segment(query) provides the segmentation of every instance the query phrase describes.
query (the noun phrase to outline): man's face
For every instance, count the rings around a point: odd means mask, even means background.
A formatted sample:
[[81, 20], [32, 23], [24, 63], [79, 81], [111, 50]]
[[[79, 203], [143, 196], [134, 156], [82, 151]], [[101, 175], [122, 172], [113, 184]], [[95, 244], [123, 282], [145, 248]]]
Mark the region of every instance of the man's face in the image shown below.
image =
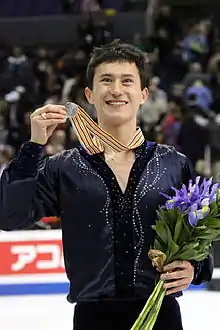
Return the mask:
[[147, 98], [147, 89], [141, 90], [141, 83], [138, 69], [135, 63], [123, 62], [114, 62], [112, 63], [105, 63], [101, 64], [96, 68], [93, 83], [93, 89], [86, 88], [85, 93], [89, 103], [94, 104], [97, 112], [99, 122], [109, 125], [118, 126], [123, 124], [132, 120], [136, 120], [137, 113], [140, 105], [144, 103]]

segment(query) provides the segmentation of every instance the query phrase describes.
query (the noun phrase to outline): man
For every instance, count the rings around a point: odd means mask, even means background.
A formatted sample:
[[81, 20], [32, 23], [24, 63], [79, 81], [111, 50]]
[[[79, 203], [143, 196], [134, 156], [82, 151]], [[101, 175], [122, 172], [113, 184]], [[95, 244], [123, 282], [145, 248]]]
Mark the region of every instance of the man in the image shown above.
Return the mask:
[[[31, 140], [23, 145], [19, 153], [4, 172], [1, 182], [0, 228], [4, 230], [18, 229], [29, 226], [36, 219], [43, 216], [61, 216], [65, 265], [70, 284], [69, 302], [76, 302], [74, 321], [74, 330], [83, 330], [88, 328], [98, 330], [129, 330], [138, 316], [153, 289], [157, 272], [146, 255], [155, 236], [151, 227], [155, 220], [157, 207], [165, 202], [160, 192], [169, 193], [171, 186], [178, 186], [183, 182], [187, 182], [192, 175], [188, 161], [184, 156], [177, 153], [173, 148], [144, 141], [141, 131], [136, 129], [136, 120], [138, 109], [147, 99], [146, 79], [147, 75], [147, 62], [145, 54], [131, 45], [124, 44], [116, 40], [110, 44], [94, 50], [87, 71], [87, 85], [85, 92], [88, 102], [96, 107], [99, 127], [124, 146], [134, 146], [115, 153], [109, 146], [111, 141], [103, 146], [105, 150], [92, 154], [82, 146], [66, 151], [40, 162], [43, 148], [56, 126], [66, 121], [66, 113], [63, 106], [48, 105], [36, 110], [31, 116]], [[191, 282], [198, 284], [211, 278], [212, 271], [211, 258], [199, 263], [195, 263], [175, 261], [166, 268], [164, 276], [167, 293], [155, 329], [161, 329], [178, 330], [182, 329], [181, 318], [178, 303], [173, 295], [188, 287]]]

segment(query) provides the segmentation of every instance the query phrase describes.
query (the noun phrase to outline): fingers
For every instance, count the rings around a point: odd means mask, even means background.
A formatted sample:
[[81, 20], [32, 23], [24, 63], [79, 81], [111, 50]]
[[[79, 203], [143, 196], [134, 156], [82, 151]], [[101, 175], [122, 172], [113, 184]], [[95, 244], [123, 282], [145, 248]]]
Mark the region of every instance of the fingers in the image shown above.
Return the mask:
[[[61, 119], [55, 118], [53, 119], [40, 119], [41, 121], [41, 127], [47, 127], [60, 124], [65, 123], [66, 119], [66, 118]], [[38, 118], [37, 120], [39, 120]]]
[[189, 287], [194, 277], [194, 268], [190, 262], [186, 261], [179, 261], [177, 260], [165, 266], [163, 269], [166, 273], [161, 274], [161, 279], [165, 281], [164, 286], [165, 291], [166, 289], [166, 294], [170, 294], [178, 292]]
[[66, 112], [64, 106], [56, 105], [47, 105], [43, 107], [38, 109], [31, 114], [31, 119], [32, 123], [34, 122], [38, 125], [40, 124], [41, 127], [46, 127], [60, 124], [65, 122], [67, 118]]
[[165, 282], [163, 288], [164, 286], [165, 291], [166, 290], [173, 288], [173, 289], [178, 287], [183, 286], [186, 288], [190, 285], [189, 280], [188, 282], [188, 278], [183, 278], [185, 279], [180, 279], [175, 281], [169, 282]]
[[176, 271], [167, 273], [163, 273], [160, 278], [163, 280], [172, 280], [179, 279], [183, 278], [188, 277], [188, 272], [187, 272], [184, 270], [180, 270]]
[[162, 279], [166, 280], [170, 280], [178, 278], [188, 277], [192, 277], [193, 279], [194, 273], [194, 268], [192, 264], [188, 261], [179, 261], [177, 260], [167, 265], [163, 268], [163, 272], [164, 272], [161, 276]]
[[185, 290], [188, 286], [187, 287], [184, 285], [181, 286], [167, 290], [166, 293], [166, 295], [174, 294], [175, 293]]
[[163, 271], [166, 272], [172, 271], [178, 268], [185, 269], [183, 268], [188, 268], [188, 266], [189, 262], [187, 261], [186, 261], [177, 260], [173, 262], [164, 266]]
[[67, 118], [66, 114], [64, 114], [53, 112], [47, 112], [42, 113], [34, 117], [35, 118], [39, 120], [43, 120], [46, 121], [44, 120], [55, 119], [65, 119]]
[[64, 115], [66, 115], [65, 106], [59, 105], [47, 104], [49, 105], [46, 105], [36, 110], [31, 114], [31, 118], [35, 117], [44, 113], [58, 113]]

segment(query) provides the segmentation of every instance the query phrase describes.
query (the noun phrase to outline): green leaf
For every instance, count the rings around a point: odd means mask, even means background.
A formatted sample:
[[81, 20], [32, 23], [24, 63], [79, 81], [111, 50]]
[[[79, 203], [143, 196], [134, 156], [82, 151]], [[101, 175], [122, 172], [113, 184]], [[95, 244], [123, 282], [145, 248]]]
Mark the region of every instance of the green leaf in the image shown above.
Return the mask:
[[174, 242], [178, 243], [179, 241], [180, 236], [183, 229], [183, 216], [180, 214], [178, 214], [176, 221], [176, 223], [174, 233]]
[[209, 228], [218, 229], [220, 229], [220, 219], [213, 217], [207, 217], [203, 219], [202, 220], [202, 225], [204, 225]]
[[188, 240], [191, 236], [193, 232], [193, 228], [189, 225], [188, 218], [187, 214], [186, 216], [183, 216], [183, 223], [184, 229], [182, 233], [181, 234], [182, 240], [183, 242]]
[[210, 215], [215, 216], [218, 212], [218, 206], [216, 202], [212, 202], [210, 205], [210, 212], [211, 210]]
[[207, 255], [208, 257], [209, 252], [208, 250], [208, 252], [200, 253], [201, 254], [196, 254], [195, 258], [192, 260], [199, 262], [205, 259], [206, 259]]
[[168, 238], [166, 234], [167, 231], [166, 228], [165, 224], [160, 220], [157, 220], [155, 226], [152, 227], [155, 229], [156, 233], [156, 237], [158, 236], [167, 247], [168, 242]]
[[216, 198], [217, 204], [220, 200], [220, 189], [217, 189], [216, 196]]
[[178, 254], [178, 252], [180, 249], [179, 245], [177, 245], [172, 239], [171, 246], [171, 252], [170, 250], [171, 255], [175, 255], [177, 252]]
[[207, 229], [208, 228], [204, 225], [200, 225], [195, 227], [194, 228], [195, 233], [197, 231], [199, 231]]
[[165, 245], [159, 237], [156, 237], [155, 239], [153, 248], [157, 250], [159, 250], [165, 253], [166, 253], [166, 249]]
[[177, 250], [177, 247], [174, 241], [169, 227], [167, 222], [166, 222], [161, 219], [157, 220], [156, 219], [156, 224], [153, 226], [152, 227], [156, 232], [156, 237], [154, 238], [158, 239], [157, 245], [158, 243], [159, 242], [163, 247], [163, 251], [167, 254], [168, 252], [168, 254], [172, 253], [172, 249]]
[[206, 229], [201, 231], [197, 231], [195, 230], [192, 236], [192, 240], [195, 241], [197, 241], [199, 239], [203, 239], [212, 241], [214, 239], [220, 235], [220, 234], [219, 230], [214, 229], [210, 228], [208, 228]]
[[213, 243], [215, 241], [219, 241], [220, 239], [220, 232], [217, 236], [217, 233], [216, 236], [212, 239]]
[[199, 245], [199, 243], [198, 242], [194, 243], [196, 242], [192, 243], [190, 243], [186, 245], [183, 246], [175, 256], [176, 259], [185, 260], [191, 260], [195, 258], [198, 253], [196, 249]]
[[169, 210], [167, 210], [164, 215], [164, 221], [168, 224], [172, 237], [174, 237], [174, 236], [176, 225], [178, 218], [182, 216], [179, 210], [173, 209]]
[[166, 225], [166, 227], [168, 227], [172, 235], [173, 235], [175, 226], [176, 218], [175, 213], [176, 215], [176, 210], [168, 210], [162, 209], [160, 208], [157, 212], [158, 217], [159, 221], [160, 221]]
[[218, 209], [218, 216], [220, 213], [220, 189], [218, 189], [217, 192], [216, 197], [216, 201]]

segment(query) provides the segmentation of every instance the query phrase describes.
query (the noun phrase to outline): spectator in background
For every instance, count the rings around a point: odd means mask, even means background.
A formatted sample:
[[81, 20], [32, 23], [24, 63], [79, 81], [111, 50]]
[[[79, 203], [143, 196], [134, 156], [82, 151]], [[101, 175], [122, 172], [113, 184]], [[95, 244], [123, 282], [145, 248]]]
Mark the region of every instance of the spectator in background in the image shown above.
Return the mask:
[[15, 152], [15, 151], [12, 146], [8, 145], [0, 145], [0, 178], [1, 176], [3, 171], [10, 161], [14, 158]]
[[163, 6], [160, 6], [158, 15], [155, 22], [155, 28], [157, 32], [159, 29], [163, 29], [167, 32], [168, 36], [171, 40], [173, 47], [179, 38], [181, 34], [181, 30], [177, 19], [173, 16], [171, 7], [170, 7], [166, 5], [161, 5]]
[[141, 106], [140, 113], [140, 122], [142, 126], [143, 130], [145, 134], [150, 140], [154, 139], [153, 133], [154, 131], [154, 126], [158, 124], [163, 116], [167, 113], [167, 95], [165, 91], [159, 88], [160, 79], [157, 77], [152, 77], [149, 82], [148, 93], [149, 93], [147, 101]]
[[94, 23], [92, 19], [91, 14], [90, 12], [85, 12], [81, 14], [78, 25], [77, 29], [78, 45], [80, 49], [84, 51], [87, 56], [89, 55], [93, 48], [95, 43], [95, 28]]
[[28, 64], [28, 59], [26, 55], [24, 53], [22, 48], [20, 47], [14, 47], [12, 50], [12, 54], [8, 57], [7, 62], [7, 66], [6, 70], [14, 74], [16, 74], [20, 75], [25, 70], [29, 63]]
[[99, 1], [95, 0], [81, 0], [80, 4], [81, 4], [80, 10], [82, 11], [80, 12], [88, 12], [99, 11], [101, 9], [99, 3]]
[[183, 106], [181, 101], [177, 99], [177, 100], [173, 99], [168, 103], [168, 107], [167, 114], [160, 125], [157, 130], [157, 140], [159, 143], [163, 143], [165, 144], [174, 146], [177, 150], [181, 151], [181, 148], [179, 144], [179, 137], [180, 131], [184, 116]]
[[186, 75], [183, 80], [183, 84], [184, 84], [186, 88], [195, 83], [195, 81], [201, 81], [204, 85], [209, 86], [210, 86], [211, 76], [209, 73], [206, 73], [204, 72], [201, 64], [197, 62], [194, 62], [189, 64], [189, 71]]
[[7, 138], [8, 132], [5, 126], [5, 119], [7, 111], [7, 102], [4, 100], [0, 100], [0, 145], [5, 143]]
[[173, 47], [173, 44], [172, 39], [169, 38], [169, 33], [166, 29], [162, 28], [159, 28], [156, 33], [155, 37], [154, 37], [158, 50], [159, 60], [162, 67], [168, 56], [172, 51]]
[[164, 63], [164, 62], [169, 54], [173, 49], [175, 47], [176, 41], [180, 38], [181, 32], [178, 22], [173, 16], [170, 7], [166, 5], [162, 5], [159, 9], [158, 15], [155, 22], [155, 39], [157, 46], [158, 44], [159, 51], [159, 55], [161, 64]]
[[212, 108], [213, 110], [216, 114], [220, 114], [220, 64], [218, 70], [215, 74], [212, 79], [211, 86], [213, 98], [213, 104]]
[[219, 40], [215, 47], [214, 52], [214, 53], [209, 60], [208, 63], [207, 69], [209, 73], [214, 74], [217, 72], [215, 71], [219, 71], [220, 65], [220, 42]]
[[21, 144], [26, 141], [29, 137], [28, 133], [26, 130], [26, 113], [28, 113], [32, 110], [34, 106], [34, 102], [30, 99], [30, 95], [28, 94], [23, 86], [17, 86], [17, 88], [9, 93], [5, 95], [5, 100], [8, 104], [8, 108], [6, 112], [5, 119], [5, 128], [8, 132], [7, 136], [6, 143], [14, 147], [16, 152], [19, 149]]
[[2, 94], [6, 94], [14, 90], [18, 86], [24, 86], [29, 92], [33, 92], [35, 86], [34, 81], [35, 83], [35, 78], [33, 72], [31, 63], [28, 57], [20, 47], [14, 47], [5, 60], [4, 67], [3, 71], [1, 75], [0, 92]]
[[201, 80], [196, 80], [191, 86], [186, 89], [185, 94], [185, 101], [187, 105], [192, 106], [197, 106], [207, 113], [210, 111], [213, 100], [212, 95], [210, 88], [205, 85], [204, 84]]
[[163, 62], [163, 66], [160, 62], [159, 65], [158, 74], [160, 75], [162, 83], [166, 91], [170, 94], [172, 90], [174, 84], [178, 83], [182, 83], [182, 81], [188, 70], [187, 63], [184, 61], [180, 47], [177, 44], [172, 51], [168, 54], [166, 58]]
[[180, 147], [182, 152], [190, 159], [193, 166], [195, 168], [197, 161], [198, 161], [204, 158], [205, 147], [209, 142], [209, 138], [207, 133], [207, 129], [203, 125], [199, 124], [196, 118], [198, 114], [203, 114], [203, 110], [198, 107], [200, 106], [195, 106], [190, 108], [190, 107], [186, 108], [186, 112], [179, 132], [178, 143]]
[[194, 62], [194, 61], [203, 63], [204, 59], [206, 55], [209, 51], [207, 36], [202, 24], [200, 22], [196, 24], [193, 24], [189, 29], [189, 30], [188, 34], [184, 37], [180, 43], [180, 46], [182, 50], [184, 60], [188, 62]]
[[43, 104], [48, 96], [49, 92], [49, 83], [50, 77], [52, 74], [53, 70], [50, 57], [48, 52], [46, 48], [42, 47], [39, 47], [36, 52], [32, 65], [33, 65], [33, 72], [35, 76], [36, 80], [36, 87], [37, 95], [36, 100], [37, 104]]

